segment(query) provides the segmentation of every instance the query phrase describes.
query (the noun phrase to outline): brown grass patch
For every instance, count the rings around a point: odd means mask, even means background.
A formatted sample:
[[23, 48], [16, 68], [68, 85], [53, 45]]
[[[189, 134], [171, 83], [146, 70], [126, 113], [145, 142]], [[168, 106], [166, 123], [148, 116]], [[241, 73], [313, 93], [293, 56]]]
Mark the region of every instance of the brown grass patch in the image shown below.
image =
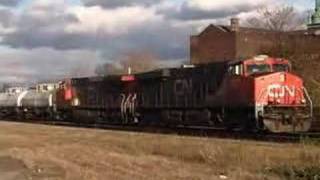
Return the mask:
[[165, 135], [120, 132], [97, 130], [67, 128], [22, 124], [0, 123], [0, 154], [9, 155], [23, 161], [30, 170], [43, 169], [41, 176], [49, 175], [56, 176], [55, 179], [163, 179], [220, 179], [226, 176], [230, 179], [282, 179], [292, 172], [299, 177], [303, 174], [309, 177], [316, 174], [317, 170], [312, 167], [320, 167], [320, 148], [317, 144], [308, 142], [297, 144], [282, 144], [247, 141], [214, 139]]

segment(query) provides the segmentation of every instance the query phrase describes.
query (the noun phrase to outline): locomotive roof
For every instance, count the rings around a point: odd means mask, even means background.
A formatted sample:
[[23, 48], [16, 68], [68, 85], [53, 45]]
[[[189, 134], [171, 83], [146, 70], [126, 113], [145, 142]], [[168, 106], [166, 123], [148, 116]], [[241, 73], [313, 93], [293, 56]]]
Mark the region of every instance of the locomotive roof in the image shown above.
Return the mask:
[[227, 62], [218, 62], [209, 64], [201, 65], [196, 65], [198, 66], [183, 68], [185, 67], [175, 68], [165, 68], [152, 71], [138, 74], [136, 74], [136, 77], [139, 79], [148, 79], [165, 78], [182, 76], [191, 75], [199, 75], [204, 74], [210, 71], [216, 71], [214, 72], [224, 73], [228, 64]]
[[[184, 67], [174, 68], [164, 68], [142, 73], [134, 74], [133, 75], [138, 80], [166, 78], [173, 77], [191, 75], [196, 75], [203, 74], [209, 72], [222, 73], [226, 72], [227, 66], [234, 64], [237, 64], [247, 60], [251, 60], [255, 58], [248, 58], [246, 59], [230, 60], [205, 64], [201, 64], [185, 68]], [[92, 77], [78, 78], [74, 78], [70, 79], [74, 82], [79, 82], [77, 81], [85, 82], [83, 81], [93, 82], [104, 81], [117, 82], [121, 81], [122, 77], [127, 75], [124, 74], [122, 75], [118, 75], [98, 76]], [[267, 57], [266, 55], [266, 58], [271, 58], [272, 60], [272, 57]]]
[[227, 67], [230, 65], [241, 63], [245, 61], [254, 60], [257, 58], [273, 59], [277, 60], [277, 58], [269, 57], [265, 55], [260, 55], [255, 57], [251, 58], [232, 60], [228, 60], [219, 62], [215, 62], [206, 64], [200, 64], [193, 67], [189, 67], [185, 68], [182, 67], [178, 68], [168, 68], [160, 69], [148, 72], [137, 74], [136, 75], [139, 79], [158, 78], [165, 78], [170, 77], [183, 76], [189, 74], [198, 75], [202, 73], [202, 74], [208, 72], [223, 73], [227, 71]]

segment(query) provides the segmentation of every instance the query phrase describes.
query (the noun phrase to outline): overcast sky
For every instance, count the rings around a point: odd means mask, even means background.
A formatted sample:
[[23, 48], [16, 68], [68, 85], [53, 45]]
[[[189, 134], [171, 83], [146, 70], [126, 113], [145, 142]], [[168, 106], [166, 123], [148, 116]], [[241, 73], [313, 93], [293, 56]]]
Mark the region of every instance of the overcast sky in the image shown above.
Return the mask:
[[34, 79], [60, 78], [68, 76], [80, 76], [93, 75], [95, 67], [100, 63], [116, 61], [123, 54], [133, 51], [147, 51], [153, 53], [164, 61], [188, 60], [188, 45], [189, 35], [198, 32], [210, 23], [227, 23], [228, 18], [235, 17], [244, 18], [252, 16], [257, 7], [273, 5], [277, 3], [288, 3], [303, 11], [313, 8], [315, 0], [0, 0], [0, 82], [22, 82]]

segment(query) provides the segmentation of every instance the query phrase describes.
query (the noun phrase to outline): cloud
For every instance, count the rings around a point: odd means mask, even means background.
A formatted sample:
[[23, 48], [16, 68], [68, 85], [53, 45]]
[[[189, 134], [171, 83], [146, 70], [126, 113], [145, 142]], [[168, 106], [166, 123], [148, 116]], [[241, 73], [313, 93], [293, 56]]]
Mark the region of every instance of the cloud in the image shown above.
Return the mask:
[[[129, 51], [134, 50], [144, 50], [153, 53], [158, 57], [165, 60], [172, 59], [182, 59], [186, 57], [188, 53], [188, 44], [190, 32], [189, 32], [188, 28], [186, 29], [183, 27], [175, 27], [171, 24], [166, 23], [165, 21], [154, 23], [150, 23], [146, 26], [142, 26], [134, 29], [127, 34], [117, 37], [108, 39], [101, 47], [104, 51], [105, 58], [113, 59], [117, 59], [118, 56]], [[107, 43], [111, 41], [113, 43]]]
[[156, 55], [164, 59], [182, 58], [186, 56], [186, 52], [188, 39], [188, 30], [183, 28], [176, 27], [171, 23], [167, 21], [152, 8], [140, 7], [125, 7], [113, 9], [103, 9], [100, 7], [66, 6], [62, 3], [45, 3], [39, 0], [34, 2], [33, 4], [20, 14], [14, 28], [16, 30], [2, 37], [2, 44], [7, 45], [13, 48], [20, 48], [31, 49], [47, 47], [57, 50], [87, 50], [98, 51], [105, 55], [103, 57], [109, 60], [116, 59], [122, 54], [132, 50], [146, 50], [156, 53]]
[[241, 13], [253, 11], [259, 7], [270, 4], [275, 0], [269, 1], [271, 0], [230, 0], [226, 2], [224, 1], [212, 1], [194, 0], [186, 1], [179, 6], [167, 6], [158, 10], [158, 13], [162, 14], [168, 18], [172, 19], [187, 20], [194, 20], [213, 19], [222, 18], [230, 16], [235, 16]]
[[15, 6], [22, 0], [0, 0], [0, 5], [7, 6]]
[[[62, 0], [51, 1], [47, 0], [35, 0], [21, 12], [16, 14], [13, 21], [5, 21], [7, 18], [2, 22], [3, 26], [8, 26], [9, 30], [1, 37], [1, 43], [14, 48], [31, 49], [47, 47], [57, 50], [87, 50], [98, 51], [110, 60], [115, 59], [123, 53], [132, 50], [139, 50], [147, 49], [163, 59], [179, 59], [188, 57], [188, 40], [193, 30], [220, 19], [227, 18], [231, 15], [238, 15], [246, 13], [267, 2], [266, 0], [231, 0], [227, 3], [219, 1], [212, 1], [192, 0], [186, 1], [179, 6], [175, 3], [162, 3], [151, 7], [141, 6], [124, 6], [137, 1], [122, 1], [123, 6], [111, 9], [105, 9], [100, 6], [88, 6], [69, 4]], [[112, 1], [89, 1], [93, 3], [105, 2], [112, 3]], [[150, 3], [158, 3], [158, 1], [147, 1]], [[6, 12], [7, 17], [11, 16], [10, 13]], [[145, 1], [138, 1], [145, 5]]]
[[100, 6], [106, 8], [112, 8], [130, 6], [150, 6], [158, 3], [164, 0], [82, 0], [86, 6]]
[[42, 48], [31, 50], [19, 50], [10, 48], [5, 50], [5, 52], [0, 53], [0, 59], [1, 64], [0, 71], [0, 82], [33, 82], [41, 80], [62, 79], [67, 77], [90, 76], [94, 75], [94, 71], [97, 64], [98, 59], [98, 55], [91, 51], [76, 50], [64, 51], [63, 52], [47, 48]]
[[[190, 0], [179, 3], [168, 0], [146, 0], [126, 1], [116, 0], [112, 1], [106, 0], [86, 0], [85, 5], [81, 4], [68, 3], [64, 0], [33, 0], [22, 8], [17, 9], [9, 7], [1, 7], [0, 12], [0, 62], [0, 81], [6, 79], [21, 81], [26, 81], [39, 78], [60, 77], [64, 75], [87, 75], [93, 72], [96, 64], [105, 61], [116, 61], [124, 54], [133, 51], [145, 51], [153, 54], [163, 60], [175, 60], [188, 59], [189, 49], [189, 37], [196, 30], [202, 29], [209, 24], [223, 21], [231, 16], [246, 17], [254, 15], [255, 8], [268, 3], [272, 3], [276, 0], [229, 0], [228, 2], [220, 1]], [[10, 47], [4, 49], [1, 47]]]
[[14, 14], [11, 9], [2, 8], [4, 9], [0, 9], [0, 39], [1, 37], [1, 36], [14, 31], [14, 27], [13, 29], [15, 18]]
[[14, 18], [14, 15], [11, 10], [7, 9], [0, 9], [0, 23], [3, 27], [7, 27], [6, 28], [11, 26], [13, 22]]
[[95, 33], [98, 31], [102, 31], [109, 35], [114, 35], [128, 33], [131, 29], [139, 26], [148, 24], [149, 22], [153, 22], [161, 19], [155, 12], [153, 9], [142, 7], [125, 7], [113, 9], [109, 9], [107, 10], [100, 7], [90, 7], [74, 6], [76, 7], [71, 7], [68, 11], [73, 14], [77, 17], [79, 21], [68, 25], [66, 30], [69, 32]]
[[39, 0], [35, 1], [21, 13], [16, 15], [14, 25], [11, 24], [12, 28], [15, 30], [10, 33], [7, 33], [2, 39], [2, 44], [8, 45], [15, 48], [27, 48], [48, 47], [57, 46], [57, 48], [66, 46], [60, 41], [67, 35], [64, 32], [64, 28], [67, 24], [78, 21], [77, 20], [76, 16], [66, 12], [66, 6], [62, 3], [57, 2], [55, 3], [50, 3], [47, 1]]

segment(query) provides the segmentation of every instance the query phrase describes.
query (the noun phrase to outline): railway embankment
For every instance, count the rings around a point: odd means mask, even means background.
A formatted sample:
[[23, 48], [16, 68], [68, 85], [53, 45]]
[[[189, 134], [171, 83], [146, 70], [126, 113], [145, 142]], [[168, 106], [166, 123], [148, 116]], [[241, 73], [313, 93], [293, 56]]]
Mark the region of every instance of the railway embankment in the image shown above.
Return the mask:
[[9, 166], [0, 166], [0, 172], [5, 171], [9, 175], [21, 173], [27, 179], [132, 179], [262, 179], [295, 179], [303, 177], [310, 179], [320, 175], [320, 145], [315, 142], [306, 140], [301, 143], [277, 143], [213, 138], [150, 134], [133, 132], [122, 132], [106, 130], [60, 127], [30, 124], [6, 122], [0, 122], [0, 160], [5, 161], [13, 166], [17, 166], [17, 172], [4, 168]]

